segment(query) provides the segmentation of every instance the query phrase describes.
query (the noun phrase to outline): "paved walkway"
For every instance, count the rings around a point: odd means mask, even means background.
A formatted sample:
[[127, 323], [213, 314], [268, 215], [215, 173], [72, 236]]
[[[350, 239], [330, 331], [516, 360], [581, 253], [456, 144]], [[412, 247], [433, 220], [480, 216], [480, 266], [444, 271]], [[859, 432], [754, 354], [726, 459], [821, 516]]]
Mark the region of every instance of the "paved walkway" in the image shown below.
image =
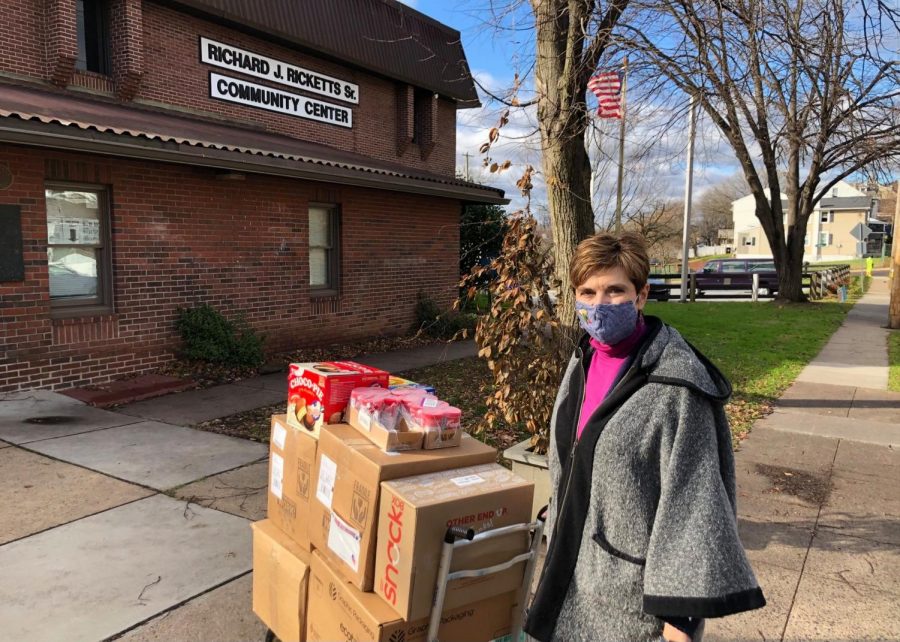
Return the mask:
[[[287, 392], [285, 372], [249, 378], [232, 384], [222, 385], [170, 395], [124, 405], [117, 412], [140, 418], [184, 425], [190, 425], [277, 403], [286, 399]], [[439, 343], [412, 349], [366, 355], [354, 359], [363, 364], [383, 369], [389, 372], [398, 373], [466, 357], [476, 356], [477, 349], [473, 340], [448, 343]]]
[[[267, 447], [263, 444], [190, 429], [190, 424], [282, 401], [286, 398], [285, 375], [280, 373], [204, 390], [184, 392], [125, 406], [114, 412], [93, 408], [67, 396], [44, 391], [0, 394], [0, 640], [44, 641], [90, 641], [117, 637], [131, 642], [157, 640], [262, 641], [266, 629], [251, 611], [251, 535], [247, 523], [266, 517]], [[397, 372], [476, 354], [472, 342], [466, 342], [363, 357], [358, 360]]]
[[705, 642], [774, 641], [852, 642], [866, 640], [900, 640], [897, 607], [900, 597], [900, 394], [887, 392], [886, 332], [879, 327], [887, 320], [886, 278], [876, 278], [871, 290], [851, 311], [843, 325], [780, 400], [774, 413], [758, 422], [736, 454], [740, 534], [769, 604], [764, 610], [709, 622]]

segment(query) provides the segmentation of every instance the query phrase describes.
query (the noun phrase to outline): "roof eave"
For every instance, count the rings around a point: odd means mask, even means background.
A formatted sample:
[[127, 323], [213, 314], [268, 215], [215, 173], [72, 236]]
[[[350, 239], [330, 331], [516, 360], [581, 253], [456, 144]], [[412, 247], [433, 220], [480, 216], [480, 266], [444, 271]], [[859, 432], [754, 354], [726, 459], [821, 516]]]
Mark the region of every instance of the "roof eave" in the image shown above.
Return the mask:
[[172, 163], [284, 177], [454, 199], [465, 202], [504, 205], [510, 203], [499, 190], [438, 183], [409, 177], [391, 176], [329, 165], [191, 145], [82, 129], [56, 124], [22, 121], [0, 122], [0, 142], [62, 150], [94, 153], [130, 159]]

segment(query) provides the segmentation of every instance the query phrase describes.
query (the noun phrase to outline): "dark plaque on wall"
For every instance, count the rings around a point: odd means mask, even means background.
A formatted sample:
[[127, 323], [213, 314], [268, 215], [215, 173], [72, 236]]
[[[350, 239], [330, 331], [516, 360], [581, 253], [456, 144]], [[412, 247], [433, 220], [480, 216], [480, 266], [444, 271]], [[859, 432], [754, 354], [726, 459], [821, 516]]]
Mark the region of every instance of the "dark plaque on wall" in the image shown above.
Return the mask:
[[0, 282], [17, 281], [24, 281], [24, 269], [21, 220], [20, 207], [15, 205], [0, 205]]

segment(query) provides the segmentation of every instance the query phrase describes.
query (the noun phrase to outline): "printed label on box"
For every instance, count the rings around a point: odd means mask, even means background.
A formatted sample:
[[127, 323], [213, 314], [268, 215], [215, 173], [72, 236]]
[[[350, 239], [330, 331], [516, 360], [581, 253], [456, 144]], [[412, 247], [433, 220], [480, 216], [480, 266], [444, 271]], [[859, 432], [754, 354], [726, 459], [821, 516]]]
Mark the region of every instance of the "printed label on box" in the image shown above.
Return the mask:
[[282, 490], [284, 470], [284, 461], [282, 457], [276, 453], [273, 453], [271, 459], [271, 468], [270, 491], [273, 495], [279, 499], [282, 499]]
[[278, 423], [275, 423], [272, 439], [274, 444], [280, 449], [283, 450], [285, 445], [286, 435], [287, 431], [286, 431], [285, 427]]
[[450, 479], [453, 483], [459, 487], [463, 487], [483, 483], [485, 480], [481, 476], [475, 474], [463, 476]]
[[319, 501], [328, 508], [331, 508], [336, 477], [337, 467], [335, 462], [323, 454], [321, 457], [317, 487], [316, 496]]
[[364, 410], [360, 410], [358, 413], [358, 417], [361, 427], [367, 431], [371, 431], [371, 424], [372, 420], [371, 416], [368, 412]]
[[422, 403], [423, 407], [430, 408], [436, 408], [438, 405], [438, 398], [425, 398]]
[[358, 572], [360, 552], [361, 533], [345, 522], [337, 515], [332, 512], [328, 538], [328, 546], [337, 556], [351, 567], [354, 572]]

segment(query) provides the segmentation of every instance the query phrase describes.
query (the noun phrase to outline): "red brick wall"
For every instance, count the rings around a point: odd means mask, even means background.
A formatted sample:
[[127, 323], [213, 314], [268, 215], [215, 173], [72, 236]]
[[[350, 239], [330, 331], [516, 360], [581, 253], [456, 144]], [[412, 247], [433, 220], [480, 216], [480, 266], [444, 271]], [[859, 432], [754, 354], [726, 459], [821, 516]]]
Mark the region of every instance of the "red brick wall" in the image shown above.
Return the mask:
[[[203, 118], [219, 118], [354, 152], [380, 160], [451, 176], [455, 170], [455, 109], [451, 100], [438, 100], [438, 132], [434, 148], [424, 160], [420, 145], [408, 145], [398, 155], [398, 94], [396, 82], [297, 52], [147, 1], [141, 2], [142, 16], [133, 15], [137, 0], [116, 0], [112, 5], [113, 66], [120, 87], [127, 86], [120, 98], [130, 98], [131, 84], [140, 78], [134, 101], [175, 108]], [[202, 64], [199, 60], [199, 39], [200, 35], [359, 84], [361, 102], [353, 107], [353, 129], [348, 129], [216, 100], [209, 98], [208, 75], [211, 70], [263, 84], [270, 84], [263, 80]], [[17, 47], [0, 47], [0, 71], [45, 81], [50, 80], [59, 52], [70, 52], [72, 39], [67, 31], [64, 42], [54, 36], [62, 27], [49, 28], [51, 7], [74, 5], [73, 0], [4, 0], [0, 24], [0, 43], [15, 42]], [[71, 83], [113, 96], [113, 82], [105, 84], [78, 72]], [[143, 24], [143, 42], [124, 31], [124, 24]], [[127, 21], [121, 13], [132, 11]], [[303, 92], [272, 84], [283, 90]]]
[[5, 0], [0, 8], [0, 72], [6, 72], [29, 77], [44, 79], [49, 77], [46, 58], [49, 47], [45, 39], [47, 14], [50, 13], [52, 3], [48, 0], [43, 1], [31, 0]]
[[[279, 178], [248, 175], [244, 181], [218, 181], [211, 170], [4, 146], [0, 150], [0, 163], [7, 163], [13, 174], [13, 186], [0, 192], [0, 203], [21, 205], [26, 269], [24, 283], [0, 283], [0, 392], [32, 387], [59, 388], [105, 382], [126, 374], [147, 372], [170, 360], [179, 340], [173, 326], [177, 307], [207, 302], [229, 316], [243, 312], [253, 327], [267, 334], [269, 350], [406, 331], [414, 321], [415, 293], [423, 289], [444, 306], [453, 300], [457, 275], [459, 203], [451, 200]], [[45, 180], [98, 183], [110, 186], [115, 315], [82, 319], [51, 320], [49, 307], [44, 190]], [[339, 203], [342, 208], [342, 295], [335, 300], [313, 300], [308, 293], [307, 206], [309, 201]]]

